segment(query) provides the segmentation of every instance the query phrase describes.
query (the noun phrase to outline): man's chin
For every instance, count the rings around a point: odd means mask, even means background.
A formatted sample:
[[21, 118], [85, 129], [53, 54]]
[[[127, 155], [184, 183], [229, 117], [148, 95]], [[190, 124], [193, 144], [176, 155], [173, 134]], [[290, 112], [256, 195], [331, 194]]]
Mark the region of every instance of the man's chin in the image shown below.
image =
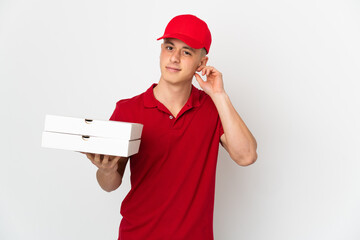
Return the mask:
[[175, 85], [191, 84], [192, 82], [192, 78], [190, 79], [176, 78], [169, 76], [165, 77], [162, 77], [162, 80], [170, 84]]

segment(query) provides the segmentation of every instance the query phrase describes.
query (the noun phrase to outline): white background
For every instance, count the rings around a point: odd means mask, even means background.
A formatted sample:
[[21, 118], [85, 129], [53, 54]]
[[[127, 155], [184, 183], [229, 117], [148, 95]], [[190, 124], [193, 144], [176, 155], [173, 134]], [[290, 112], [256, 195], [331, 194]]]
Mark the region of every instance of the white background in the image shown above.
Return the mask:
[[360, 5], [358, 0], [252, 1], [120, 1], [71, 0], [59, 1], [0, 0], [0, 49], [1, 108], [0, 223], [0, 239], [116, 239], [121, 216], [119, 212], [121, 202], [129, 189], [129, 173], [127, 168], [124, 183], [116, 192], [108, 193], [101, 190], [95, 179], [96, 168], [81, 154], [69, 151], [40, 148], [45, 114], [102, 119], [108, 119], [114, 110], [116, 101], [139, 94], [159, 79], [159, 55], [161, 42], [155, 39], [161, 36], [168, 21], [177, 14], [194, 13], [207, 22], [213, 36], [209, 62], [223, 73], [226, 90], [236, 108], [258, 141], [258, 161], [249, 167], [239, 167], [232, 161], [224, 150], [220, 150], [217, 173], [214, 225], [215, 239], [220, 240], [341, 240], [360, 240], [360, 217], [360, 99], [359, 95], [360, 65]]

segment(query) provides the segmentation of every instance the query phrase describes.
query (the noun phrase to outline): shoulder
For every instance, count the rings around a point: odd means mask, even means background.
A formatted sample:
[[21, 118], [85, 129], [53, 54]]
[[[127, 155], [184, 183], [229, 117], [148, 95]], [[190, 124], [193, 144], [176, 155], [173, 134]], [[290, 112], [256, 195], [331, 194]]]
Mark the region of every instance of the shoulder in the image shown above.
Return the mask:
[[116, 102], [116, 106], [114, 111], [111, 117], [110, 116], [110, 120], [121, 121], [125, 121], [134, 122], [134, 120], [140, 117], [138, 116], [142, 111], [140, 110], [144, 107], [143, 101], [143, 97], [144, 93], [135, 96], [134, 97], [122, 99]]
[[197, 89], [199, 98], [199, 102], [200, 104], [203, 108], [207, 108], [209, 110], [216, 110], [216, 107], [213, 101], [209, 95], [202, 90], [201, 89]]
[[130, 108], [140, 104], [143, 104], [143, 97], [144, 93], [142, 93], [140, 94], [130, 98], [122, 99], [116, 102], [116, 106], [122, 108]]
[[202, 101], [207, 101], [211, 100], [210, 96], [203, 91], [202, 89], [198, 89], [196, 88], [198, 92], [199, 96], [199, 100]]

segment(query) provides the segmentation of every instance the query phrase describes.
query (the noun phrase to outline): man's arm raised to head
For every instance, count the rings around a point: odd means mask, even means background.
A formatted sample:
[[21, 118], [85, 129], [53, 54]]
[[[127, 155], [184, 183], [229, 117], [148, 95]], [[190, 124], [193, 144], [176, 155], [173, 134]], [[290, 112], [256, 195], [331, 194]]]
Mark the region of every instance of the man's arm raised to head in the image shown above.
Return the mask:
[[232, 159], [240, 166], [246, 166], [255, 162], [257, 158], [257, 144], [255, 139], [233, 106], [229, 98], [224, 89], [222, 75], [218, 70], [210, 66], [205, 66], [198, 70], [201, 71], [202, 75], [206, 75], [207, 81], [202, 80], [199, 74], [195, 73], [195, 76], [200, 86], [212, 99], [218, 111], [224, 131], [224, 133], [220, 138], [221, 144], [227, 151]]

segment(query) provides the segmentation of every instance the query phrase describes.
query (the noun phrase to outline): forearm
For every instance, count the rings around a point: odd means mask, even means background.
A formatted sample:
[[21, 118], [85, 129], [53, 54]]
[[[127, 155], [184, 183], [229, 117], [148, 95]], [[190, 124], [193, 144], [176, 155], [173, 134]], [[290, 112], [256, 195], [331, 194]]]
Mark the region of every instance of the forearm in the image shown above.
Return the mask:
[[109, 192], [116, 190], [121, 184], [122, 182], [122, 178], [117, 170], [109, 173], [105, 173], [105, 172], [98, 169], [96, 175], [97, 180], [101, 188], [106, 191]]
[[226, 92], [221, 92], [213, 94], [212, 99], [218, 111], [224, 131], [224, 134], [226, 145], [227, 150], [232, 158], [234, 160], [240, 165], [246, 165], [250, 164], [256, 160], [257, 156], [256, 152], [257, 144], [255, 139], [233, 106]]

